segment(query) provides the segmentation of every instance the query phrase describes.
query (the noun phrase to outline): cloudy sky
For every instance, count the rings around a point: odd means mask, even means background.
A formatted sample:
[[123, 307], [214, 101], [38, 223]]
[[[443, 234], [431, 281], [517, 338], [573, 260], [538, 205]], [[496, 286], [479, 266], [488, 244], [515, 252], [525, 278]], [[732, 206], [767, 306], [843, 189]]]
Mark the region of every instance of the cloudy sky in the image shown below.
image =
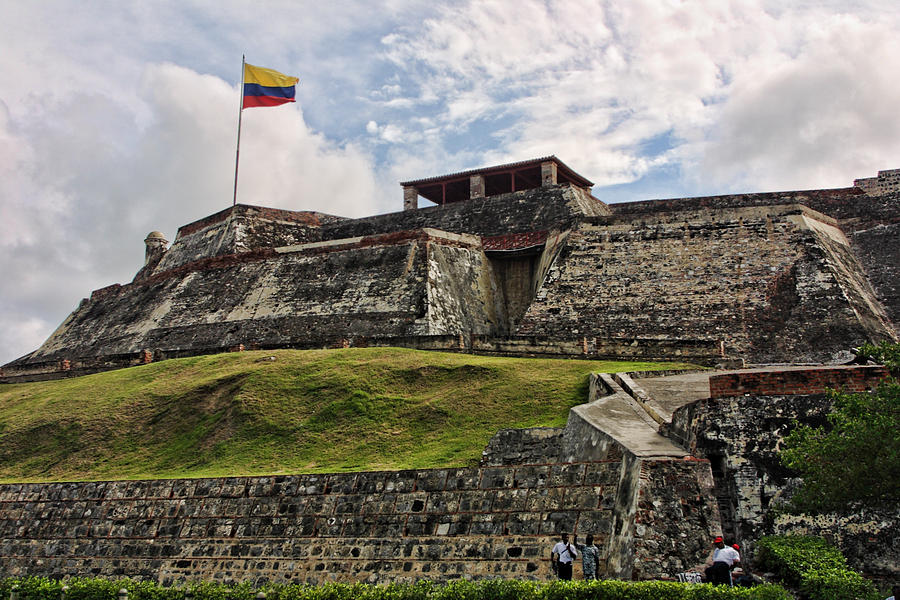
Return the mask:
[[722, 193], [850, 186], [853, 179], [900, 166], [900, 11], [895, 0], [683, 0], [440, 1], [434, 0], [233, 1], [229, 0], [0, 0], [0, 365], [36, 348], [92, 289], [129, 281], [142, 265], [145, 234], [159, 229], [172, 241], [179, 226], [231, 206], [241, 60], [301, 77], [295, 105], [244, 110], [238, 202], [359, 217], [398, 210], [403, 203], [399, 181], [552, 154], [597, 184], [593, 194], [608, 202]]

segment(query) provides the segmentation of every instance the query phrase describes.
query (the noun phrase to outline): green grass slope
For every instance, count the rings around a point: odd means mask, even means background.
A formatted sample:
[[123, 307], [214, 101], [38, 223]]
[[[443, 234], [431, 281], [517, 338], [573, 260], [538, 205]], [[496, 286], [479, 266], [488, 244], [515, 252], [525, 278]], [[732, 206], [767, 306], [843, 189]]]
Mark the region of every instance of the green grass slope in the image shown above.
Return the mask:
[[586, 400], [589, 373], [685, 367], [670, 363], [640, 363], [487, 357], [386, 348], [340, 350], [243, 352], [174, 360], [65, 380], [0, 386], [0, 481], [53, 481], [251, 475], [399, 469], [476, 464], [488, 439], [501, 428], [565, 425], [569, 408]]

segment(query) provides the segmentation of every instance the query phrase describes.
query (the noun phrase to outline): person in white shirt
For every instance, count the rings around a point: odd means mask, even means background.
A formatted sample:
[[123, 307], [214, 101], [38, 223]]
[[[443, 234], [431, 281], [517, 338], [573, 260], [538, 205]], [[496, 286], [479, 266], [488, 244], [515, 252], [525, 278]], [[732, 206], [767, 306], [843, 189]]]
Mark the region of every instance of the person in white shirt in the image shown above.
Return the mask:
[[567, 533], [561, 533], [561, 541], [554, 546], [551, 552], [551, 558], [554, 570], [560, 580], [571, 580], [573, 563], [578, 554], [576, 549], [569, 542]]
[[900, 600], [900, 585], [894, 585], [892, 588], [892, 595], [885, 600]]
[[718, 584], [731, 585], [731, 570], [736, 565], [740, 563], [740, 554], [732, 547], [725, 546], [723, 538], [720, 536], [714, 539], [714, 544], [715, 548], [712, 553], [712, 565], [706, 569], [705, 573], [707, 582], [715, 585]]

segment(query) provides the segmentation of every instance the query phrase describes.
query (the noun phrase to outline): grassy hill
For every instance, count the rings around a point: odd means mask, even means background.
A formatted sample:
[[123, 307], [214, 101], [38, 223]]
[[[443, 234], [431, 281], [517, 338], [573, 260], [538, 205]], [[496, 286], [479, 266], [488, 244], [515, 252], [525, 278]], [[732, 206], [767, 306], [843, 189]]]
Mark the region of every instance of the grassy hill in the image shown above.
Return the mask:
[[502, 427], [564, 426], [569, 408], [586, 400], [589, 373], [684, 367], [670, 363], [639, 363], [487, 357], [386, 348], [338, 350], [241, 352], [174, 360], [66, 380], [0, 386], [0, 481], [46, 481], [252, 475], [464, 466], [477, 463], [488, 439]]

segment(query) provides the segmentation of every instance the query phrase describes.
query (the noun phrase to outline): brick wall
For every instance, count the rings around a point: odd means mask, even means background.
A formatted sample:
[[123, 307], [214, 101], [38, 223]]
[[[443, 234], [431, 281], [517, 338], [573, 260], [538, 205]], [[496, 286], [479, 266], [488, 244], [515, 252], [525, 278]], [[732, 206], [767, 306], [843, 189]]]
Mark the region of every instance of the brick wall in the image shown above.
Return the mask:
[[710, 398], [750, 395], [763, 395], [821, 394], [830, 389], [840, 390], [848, 392], [860, 392], [872, 390], [890, 375], [884, 366], [845, 366], [733, 373], [709, 376]]

